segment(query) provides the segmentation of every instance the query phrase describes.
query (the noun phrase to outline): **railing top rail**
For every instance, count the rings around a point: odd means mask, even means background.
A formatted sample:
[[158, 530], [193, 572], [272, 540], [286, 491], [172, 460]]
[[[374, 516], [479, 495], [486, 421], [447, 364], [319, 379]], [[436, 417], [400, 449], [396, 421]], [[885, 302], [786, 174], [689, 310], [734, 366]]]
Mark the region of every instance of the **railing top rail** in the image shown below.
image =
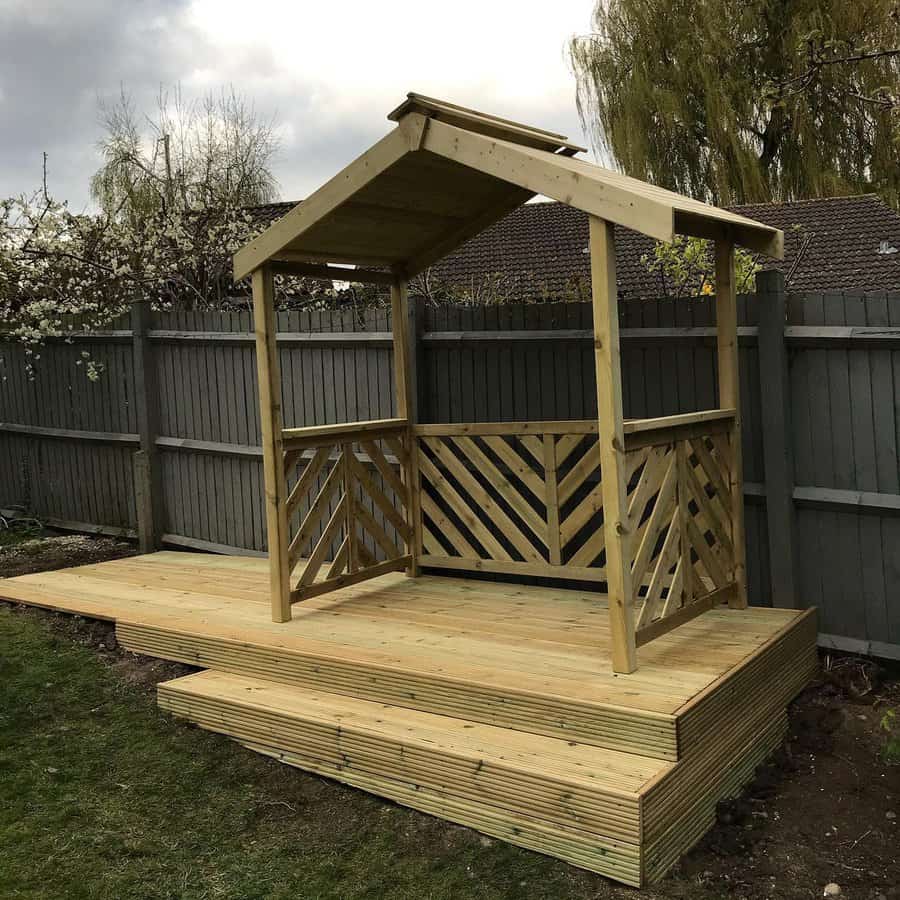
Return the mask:
[[295, 428], [282, 429], [282, 439], [285, 449], [298, 449], [307, 447], [328, 445], [335, 442], [371, 439], [380, 434], [393, 433], [405, 430], [408, 426], [408, 419], [393, 418]]
[[624, 420], [624, 430], [626, 434], [642, 432], [694, 424], [710, 421], [728, 420], [733, 419], [736, 411], [732, 409], [711, 409], [654, 418], [630, 419]]
[[681, 440], [709, 436], [726, 432], [734, 425], [735, 409], [715, 409], [650, 419], [626, 420], [624, 426], [625, 446], [626, 452], [646, 447], [662, 446]]
[[506, 435], [596, 433], [598, 429], [597, 420], [563, 420], [565, 421], [525, 422], [517, 422], [425, 424], [413, 426], [413, 433], [417, 436], [431, 436], [435, 437], [465, 435]]
[[[421, 424], [413, 427], [413, 433], [418, 436], [455, 436], [551, 434], [589, 434], [598, 432], [598, 420], [568, 420], [512, 422]], [[655, 418], [627, 419], [623, 422], [625, 435], [644, 433], [663, 432], [669, 429], [698, 425], [708, 422], [732, 421], [735, 414], [735, 409], [711, 409]]]

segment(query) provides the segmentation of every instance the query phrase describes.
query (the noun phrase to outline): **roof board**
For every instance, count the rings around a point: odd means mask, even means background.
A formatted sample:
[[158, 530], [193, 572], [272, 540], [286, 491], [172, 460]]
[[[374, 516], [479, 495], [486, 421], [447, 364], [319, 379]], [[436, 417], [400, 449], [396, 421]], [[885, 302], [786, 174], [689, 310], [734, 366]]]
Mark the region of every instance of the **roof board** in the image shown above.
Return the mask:
[[561, 136], [414, 94], [390, 114], [399, 121], [396, 128], [234, 256], [234, 277], [240, 279], [267, 261], [280, 258], [387, 266], [408, 277], [424, 269], [537, 193], [542, 194], [606, 220], [630, 228], [662, 241], [671, 241], [676, 233], [726, 238], [780, 259], [783, 251], [782, 231], [570, 156], [576, 148]]

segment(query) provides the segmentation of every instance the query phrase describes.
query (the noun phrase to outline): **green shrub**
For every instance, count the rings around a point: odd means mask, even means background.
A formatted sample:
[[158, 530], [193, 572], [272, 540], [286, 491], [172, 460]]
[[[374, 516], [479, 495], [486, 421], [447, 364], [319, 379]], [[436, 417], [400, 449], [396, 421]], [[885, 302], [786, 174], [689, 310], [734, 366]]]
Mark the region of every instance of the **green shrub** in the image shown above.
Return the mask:
[[881, 728], [885, 735], [884, 743], [881, 749], [881, 758], [887, 765], [900, 765], [900, 724], [895, 710], [889, 708], [883, 716], [880, 723]]

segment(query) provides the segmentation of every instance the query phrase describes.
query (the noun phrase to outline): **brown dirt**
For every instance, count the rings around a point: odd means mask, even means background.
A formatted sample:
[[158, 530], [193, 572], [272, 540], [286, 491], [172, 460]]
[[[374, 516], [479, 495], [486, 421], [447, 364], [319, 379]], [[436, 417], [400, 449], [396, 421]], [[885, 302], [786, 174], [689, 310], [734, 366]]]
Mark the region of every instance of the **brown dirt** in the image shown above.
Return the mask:
[[[900, 898], [900, 767], [883, 764], [879, 755], [885, 736], [879, 724], [886, 708], [900, 709], [900, 682], [875, 663], [850, 657], [823, 656], [823, 676], [797, 699], [790, 709], [790, 734], [784, 745], [757, 773], [756, 779], [739, 799], [720, 806], [718, 824], [667, 880], [699, 884], [714, 891], [695, 895], [754, 899], [822, 897], [825, 884], [840, 884], [844, 898]], [[683, 896], [667, 890], [664, 882], [650, 894], [660, 898]]]
[[[638, 893], [597, 876], [571, 868], [566, 879], [570, 898], [622, 900], [639, 896], [651, 900], [798, 900], [822, 896], [825, 884], [838, 883], [842, 897], [857, 900], [900, 900], [900, 765], [886, 765], [879, 756], [885, 737], [880, 722], [887, 709], [900, 710], [900, 671], [850, 656], [822, 655], [822, 675], [790, 708], [790, 735], [740, 798], [720, 805], [717, 825], [659, 884]], [[124, 652], [118, 647], [111, 624], [21, 607], [22, 613], [40, 617], [54, 630], [76, 642], [93, 647], [121, 678], [154, 694], [156, 683], [191, 671], [188, 667]], [[72, 536], [35, 541], [45, 547], [21, 546], [0, 551], [0, 572], [6, 575], [86, 563], [135, 553], [133, 546], [109, 539]], [[407, 825], [395, 836], [402, 852], [444, 855], [454, 847], [478, 843], [487, 848], [496, 843], [459, 826], [404, 811], [400, 817]], [[364, 803], [358, 814], [386, 816], [401, 814], [391, 803], [376, 807]], [[335, 790], [343, 797], [348, 790], [316, 778], [314, 794]], [[351, 816], [352, 805], [342, 800], [341, 808]]]
[[139, 552], [133, 543], [106, 537], [98, 537], [75, 534], [50, 534], [7, 546], [0, 546], [0, 577], [14, 577], [27, 574], [92, 563], [135, 555]]

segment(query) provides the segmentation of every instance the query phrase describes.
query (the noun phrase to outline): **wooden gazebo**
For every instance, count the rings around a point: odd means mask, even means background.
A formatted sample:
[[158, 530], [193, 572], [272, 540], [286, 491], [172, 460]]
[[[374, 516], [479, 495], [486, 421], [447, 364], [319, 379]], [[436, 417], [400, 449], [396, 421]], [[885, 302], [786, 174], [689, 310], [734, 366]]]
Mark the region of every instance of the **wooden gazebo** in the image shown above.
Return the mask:
[[[396, 128], [235, 255], [234, 278], [252, 275], [264, 457], [273, 620], [288, 621], [295, 602], [399, 569], [416, 577], [421, 568], [493, 572], [600, 582], [607, 584], [613, 670], [634, 672], [637, 647], [720, 603], [746, 608], [734, 250], [736, 243], [780, 259], [784, 234], [773, 228], [575, 158], [580, 149], [562, 136], [412, 93], [390, 116]], [[598, 420], [588, 421], [427, 424], [411, 421], [407, 324], [408, 280], [538, 193], [589, 213]], [[646, 420], [624, 420], [620, 368], [614, 237], [615, 223], [667, 242], [678, 233], [712, 239], [715, 245], [719, 408]], [[391, 286], [397, 418], [308, 428], [283, 428], [272, 278], [282, 272], [345, 280], [349, 271], [334, 264], [353, 264], [352, 280]], [[361, 539], [369, 533], [375, 552]]]
[[[815, 612], [746, 605], [733, 251], [737, 242], [779, 257], [781, 232], [572, 158], [578, 149], [562, 137], [412, 94], [391, 116], [398, 127], [235, 256], [235, 276], [252, 275], [262, 420], [269, 558], [166, 551], [0, 581], [5, 599], [114, 620], [120, 645], [131, 651], [190, 664], [203, 670], [159, 685], [159, 706], [263, 754], [636, 886], [657, 880], [715, 821], [718, 802], [737, 793], [787, 732], [786, 708], [817, 666]], [[594, 421], [435, 423], [415, 422], [407, 329], [407, 280], [538, 192], [589, 212], [598, 415]], [[623, 419], [613, 234], [615, 223], [670, 241], [678, 231], [714, 239], [716, 252], [720, 408], [643, 421]], [[276, 272], [348, 279], [347, 263], [356, 265], [351, 278], [391, 287], [397, 417], [385, 420], [284, 428], [273, 293]]]

